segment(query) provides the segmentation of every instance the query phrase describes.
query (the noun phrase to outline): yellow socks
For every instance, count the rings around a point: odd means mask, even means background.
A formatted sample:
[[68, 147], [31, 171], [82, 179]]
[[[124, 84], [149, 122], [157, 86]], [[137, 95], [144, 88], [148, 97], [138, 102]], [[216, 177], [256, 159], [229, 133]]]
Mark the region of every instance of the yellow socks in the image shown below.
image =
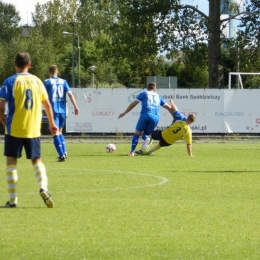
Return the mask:
[[42, 162], [38, 162], [33, 165], [34, 167], [34, 172], [36, 179], [38, 183], [39, 188], [41, 188], [47, 191], [47, 187], [48, 185], [47, 183], [48, 181], [46, 173], [46, 169], [43, 163]]
[[16, 192], [16, 189], [18, 178], [17, 172], [16, 165], [8, 165], [6, 169], [6, 175], [7, 189], [9, 198], [9, 202], [12, 203], [17, 203], [18, 200]]

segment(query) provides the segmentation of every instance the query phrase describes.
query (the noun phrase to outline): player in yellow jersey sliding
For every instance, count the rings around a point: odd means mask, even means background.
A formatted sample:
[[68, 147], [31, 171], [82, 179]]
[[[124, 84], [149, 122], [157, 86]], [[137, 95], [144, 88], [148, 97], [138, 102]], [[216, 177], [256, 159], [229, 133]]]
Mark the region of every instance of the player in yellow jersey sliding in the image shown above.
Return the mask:
[[192, 134], [191, 130], [189, 126], [191, 124], [195, 121], [195, 116], [194, 114], [190, 114], [187, 118], [184, 117], [172, 100], [170, 100], [171, 108], [173, 112], [174, 119], [174, 123], [163, 131], [159, 130], [154, 130], [150, 136], [150, 140], [159, 140], [159, 143], [156, 144], [152, 147], [150, 149], [148, 145], [148, 148], [141, 154], [145, 155], [149, 155], [158, 150], [162, 147], [169, 146], [176, 142], [177, 141], [183, 139], [185, 139], [187, 146], [187, 151], [189, 156], [193, 156], [192, 153]]

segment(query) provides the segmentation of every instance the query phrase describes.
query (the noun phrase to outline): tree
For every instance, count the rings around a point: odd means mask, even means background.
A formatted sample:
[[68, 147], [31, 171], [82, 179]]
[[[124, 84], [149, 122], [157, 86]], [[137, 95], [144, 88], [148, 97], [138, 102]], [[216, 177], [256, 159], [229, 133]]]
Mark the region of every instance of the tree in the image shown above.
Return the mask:
[[[241, 26], [244, 30], [240, 30], [238, 36], [236, 44], [237, 46], [237, 71], [252, 72], [260, 72], [260, 2], [257, 0], [252, 0], [246, 8], [245, 13], [241, 18]], [[245, 88], [260, 88], [260, 76], [244, 76], [243, 81]]]
[[5, 72], [6, 71], [5, 68], [6, 63], [8, 56], [7, 58], [7, 53], [5, 52], [5, 48], [4, 44], [0, 41], [0, 53], [3, 55], [0, 55], [0, 85], [2, 86], [3, 81], [6, 77]]
[[53, 45], [57, 47], [55, 49], [59, 52], [64, 52], [64, 41], [68, 43], [69, 39], [65, 39], [61, 32], [66, 31], [72, 31], [69, 23], [73, 22], [76, 26], [78, 23], [78, 19], [77, 21], [76, 15], [78, 8], [77, 0], [69, 0], [65, 1], [59, 0], [53, 0], [55, 1], [50, 1], [42, 5], [41, 6], [38, 2], [35, 7], [35, 13], [32, 14], [32, 21], [35, 29], [46, 38], [52, 39]]
[[[133, 28], [138, 27], [138, 32], [142, 32], [143, 38], [147, 38], [150, 45], [153, 41], [153, 46], [158, 50], [170, 52], [179, 49], [183, 46], [183, 39], [191, 44], [198, 42], [208, 41], [208, 54], [209, 88], [218, 88], [222, 87], [223, 71], [221, 60], [221, 26], [223, 27], [228, 20], [235, 18], [247, 12], [241, 12], [238, 6], [232, 6], [231, 11], [231, 17], [220, 20], [220, 0], [209, 0], [209, 15], [204, 14], [195, 6], [182, 4], [177, 0], [127, 0], [123, 2], [118, 0], [117, 3], [120, 8], [121, 15], [120, 20], [127, 18], [129, 25], [124, 29], [128, 30], [125, 34], [133, 35]], [[137, 56], [141, 55], [141, 50], [135, 47], [139, 44], [135, 41], [129, 41], [129, 37], [121, 40], [129, 49], [134, 48], [135, 54]], [[150, 54], [154, 54], [154, 50], [150, 48], [144, 49]], [[150, 31], [144, 30], [147, 28], [154, 28]], [[154, 38], [154, 32], [156, 32], [157, 41]], [[249, 13], [255, 15], [255, 10]], [[148, 26], [151, 22], [153, 25]]]
[[177, 76], [178, 80], [178, 86], [182, 88], [202, 88], [202, 87], [206, 88], [208, 84], [207, 56], [207, 47], [205, 43], [198, 43], [193, 46], [183, 47], [178, 59], [174, 61], [170, 68], [167, 72], [167, 76]]
[[19, 23], [21, 19], [14, 5], [1, 2], [0, 3], [0, 30], [1, 40], [7, 42], [8, 42], [13, 38], [18, 36], [22, 34], [22, 29], [19, 25]]
[[87, 40], [91, 40], [97, 36], [101, 31], [107, 34], [111, 34], [110, 28], [118, 18], [118, 11], [115, 5], [113, 5], [113, 1], [101, 0], [80, 0], [81, 4], [77, 11], [77, 18], [79, 22], [80, 20], [79, 32], [83, 38]]

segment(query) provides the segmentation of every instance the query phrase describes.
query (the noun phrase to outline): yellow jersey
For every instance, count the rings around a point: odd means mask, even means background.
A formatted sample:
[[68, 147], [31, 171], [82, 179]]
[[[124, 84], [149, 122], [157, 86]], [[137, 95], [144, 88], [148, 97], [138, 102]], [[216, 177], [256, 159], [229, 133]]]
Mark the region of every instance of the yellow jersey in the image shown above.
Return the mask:
[[179, 120], [181, 121], [175, 121], [174, 124], [173, 124], [164, 130], [162, 132], [162, 136], [165, 141], [169, 144], [172, 144], [179, 140], [181, 140], [185, 138], [186, 144], [191, 144], [192, 142], [192, 132], [189, 126], [186, 121], [185, 121]]
[[8, 108], [6, 122], [5, 134], [20, 138], [38, 138], [41, 134], [42, 110], [42, 103], [48, 99], [48, 95], [46, 90], [41, 80], [37, 77], [29, 73], [19, 73], [12, 76], [5, 80], [2, 87], [0, 91], [0, 99], [7, 101]]

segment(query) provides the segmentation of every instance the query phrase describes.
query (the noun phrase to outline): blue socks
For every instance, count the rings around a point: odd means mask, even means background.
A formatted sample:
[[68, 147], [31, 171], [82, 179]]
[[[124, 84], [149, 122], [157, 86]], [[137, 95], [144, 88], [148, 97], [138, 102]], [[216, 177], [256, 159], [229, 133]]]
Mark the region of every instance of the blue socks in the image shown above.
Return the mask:
[[66, 148], [65, 138], [63, 134], [60, 134], [59, 136], [62, 144], [63, 152], [65, 153], [67, 151]]
[[134, 135], [132, 139], [132, 143], [131, 152], [134, 152], [136, 147], [138, 143], [139, 135], [135, 134]]
[[59, 155], [59, 157], [62, 157], [64, 153], [63, 147], [62, 144], [60, 137], [61, 136], [54, 136], [53, 138], [53, 142], [56, 149]]
[[149, 138], [149, 135], [145, 134], [144, 135], [143, 133], [142, 138], [144, 141], [148, 138]]

